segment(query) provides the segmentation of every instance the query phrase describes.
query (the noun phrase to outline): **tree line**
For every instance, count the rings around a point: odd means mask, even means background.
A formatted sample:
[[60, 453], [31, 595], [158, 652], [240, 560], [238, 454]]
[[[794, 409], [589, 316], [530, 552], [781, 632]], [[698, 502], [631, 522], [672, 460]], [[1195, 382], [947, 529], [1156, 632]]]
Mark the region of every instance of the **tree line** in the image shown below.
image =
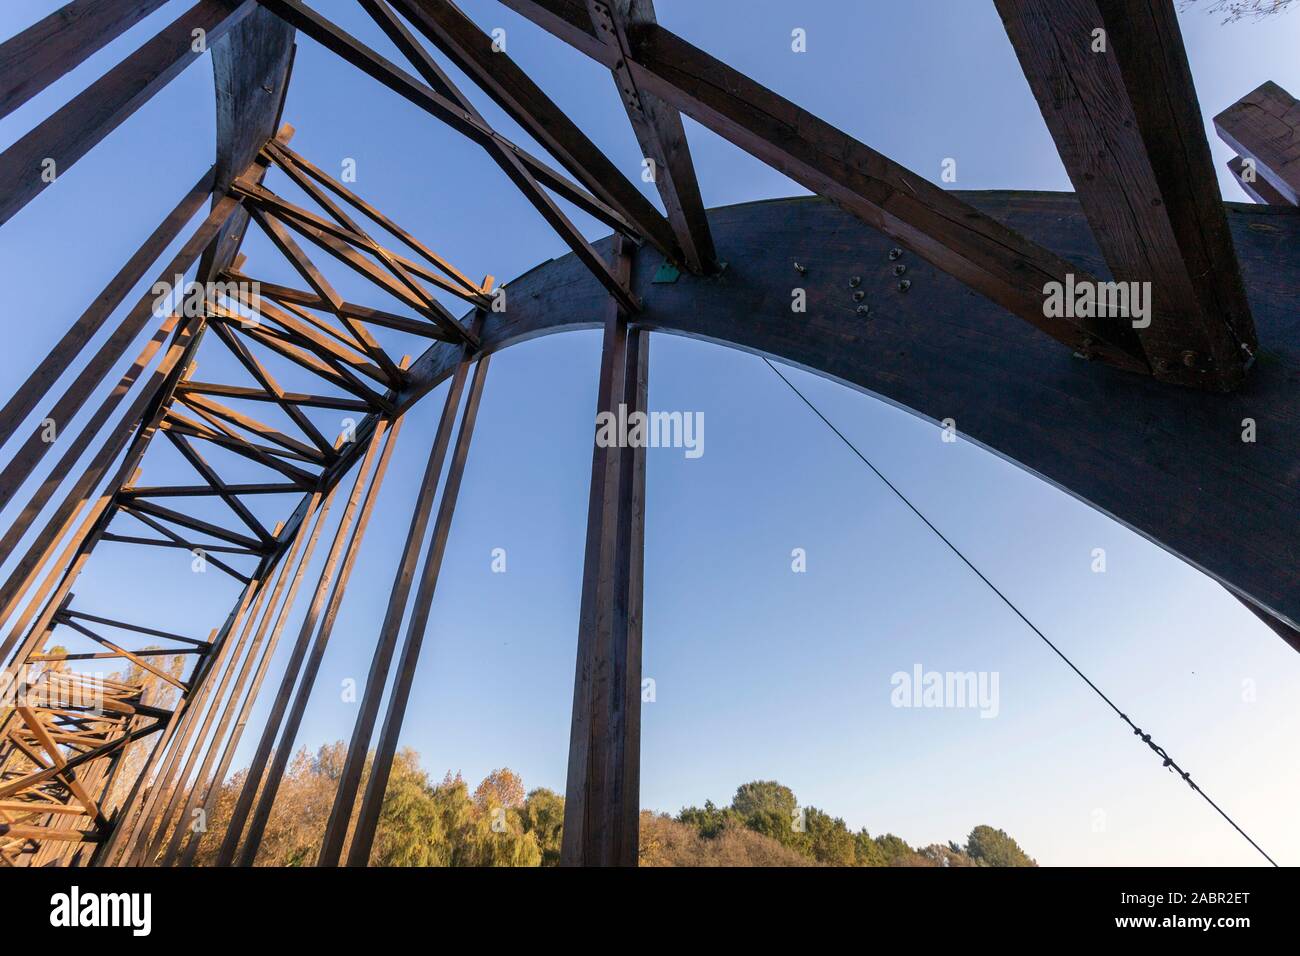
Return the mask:
[[[643, 866], [1033, 866], [1037, 865], [1004, 830], [977, 825], [964, 842], [913, 847], [895, 834], [872, 837], [865, 829], [851, 832], [843, 820], [812, 806], [802, 807], [791, 789], [775, 781], [755, 781], [739, 786], [729, 806], [687, 807], [674, 816], [646, 811], [642, 813], [639, 861]], [[492, 771], [472, 790], [459, 773], [434, 782], [421, 767], [418, 754], [407, 747], [396, 755], [373, 846], [371, 866], [558, 866], [563, 827], [564, 796], [544, 787], [526, 791], [521, 777], [506, 767]], [[284, 776], [260, 847], [258, 866], [309, 866], [314, 863], [346, 755], [346, 745], [339, 741], [314, 751], [298, 750]], [[212, 864], [245, 777], [241, 771], [223, 784], [210, 820], [199, 822], [207, 831], [195, 863]]]

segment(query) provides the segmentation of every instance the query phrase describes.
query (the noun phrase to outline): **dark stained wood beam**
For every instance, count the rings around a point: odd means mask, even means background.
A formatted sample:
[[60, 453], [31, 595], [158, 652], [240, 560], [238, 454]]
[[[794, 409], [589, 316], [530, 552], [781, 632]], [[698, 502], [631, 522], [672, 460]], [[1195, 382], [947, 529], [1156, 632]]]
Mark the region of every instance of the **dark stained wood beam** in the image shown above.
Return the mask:
[[[179, 202], [39, 364], [0, 412], [0, 434], [10, 435], [74, 362], [81, 349], [91, 340], [129, 292], [144, 278], [146, 271], [165, 251], [182, 229], [197, 213], [210, 194], [213, 186], [213, 171], [209, 170]], [[139, 333], [152, 310], [137, 310], [137, 322], [126, 321], [113, 333], [92, 364], [105, 362], [103, 370], [92, 373], [92, 390]], [[192, 258], [182, 264], [175, 260], [163, 274], [163, 281], [171, 281], [177, 271], [183, 272], [192, 263]], [[213, 236], [209, 235], [193, 250], [196, 256]]]
[[1152, 315], [1138, 321], [1138, 336], [1156, 377], [1171, 383], [1227, 391], [1242, 385], [1258, 345], [1226, 219], [1193, 82], [1172, 0], [995, 0], [1003, 23], [1114, 278], [1123, 282], [1150, 282]]
[[[636, 866], [638, 852], [641, 649], [640, 605], [644, 508], [644, 449], [602, 445], [594, 440], [573, 702], [561, 864], [568, 866]], [[627, 315], [612, 301], [607, 307], [594, 432], [599, 434], [602, 414], [618, 414], [620, 404], [632, 412], [645, 410], [647, 394], [647, 332], [628, 328]], [[617, 238], [613, 249], [615, 268], [631, 281], [632, 255]]]
[[[539, 213], [615, 298], [631, 311], [639, 310], [639, 304], [619, 282], [603, 260], [540, 184], [512, 147], [494, 133], [481, 143], [489, 155]], [[451, 100], [478, 126], [491, 129], [470, 101], [456, 87], [384, 0], [361, 0], [362, 5], [430, 86]], [[297, 0], [275, 0], [282, 3]]]
[[352, 867], [368, 866], [402, 727], [429, 622], [431, 609], [450, 532], [491, 357], [486, 355], [476, 363], [464, 406], [436, 517], [423, 562], [420, 584], [410, 611], [410, 617], [384, 719], [348, 853], [347, 865]]
[[1300, 205], [1300, 102], [1276, 83], [1269, 80], [1213, 118], [1219, 136], [1243, 157], [1253, 160], [1259, 189], [1269, 189], [1291, 206]]
[[368, 758], [368, 752], [388, 678], [429, 521], [432, 513], [458, 407], [472, 363], [472, 355], [467, 347], [457, 346], [458, 357], [412, 512], [412, 517], [372, 659], [330, 816], [327, 823], [316, 865], [320, 867], [338, 866], [350, 828], [356, 799]]
[[[150, 287], [99, 349], [80, 370], [66, 391], [47, 407], [45, 419], [35, 423], [27, 440], [0, 472], [0, 506], [8, 502], [55, 444], [45, 440], [43, 420], [52, 420], [60, 430], [68, 425], [120, 358], [130, 344], [155, 316], [157, 296]], [[175, 275], [184, 273], [239, 206], [239, 200], [227, 197], [217, 204], [159, 275], [159, 283], [173, 283]], [[25, 413], [47, 393], [41, 383], [45, 376], [57, 376], [63, 369], [50, 365], [52, 359], [62, 360], [76, 340], [65, 337], [10, 402], [14, 414]], [[120, 384], [106, 398], [90, 421], [94, 428], [87, 427], [70, 447], [84, 449], [119, 402], [125, 399], [128, 390]], [[82, 318], [90, 316], [92, 321], [107, 316], [103, 310], [108, 304], [97, 302]], [[84, 330], [73, 327], [76, 338], [84, 334]], [[21, 419], [14, 419], [14, 426], [21, 424]]]
[[683, 254], [686, 266], [696, 274], [716, 271], [717, 257], [682, 120], [678, 111], [640, 83], [626, 61], [631, 52], [628, 29], [656, 24], [652, 0], [587, 0], [587, 6], [596, 34], [603, 42], [617, 50], [619, 55], [612, 68], [613, 78], [645, 159], [654, 163], [654, 181]]
[[448, 0], [393, 0], [394, 7], [537, 141], [586, 188], [616, 210], [646, 239], [673, 261], [684, 261], [672, 226], [613, 163], [504, 51], [493, 51], [493, 41]]
[[[653, 284], [659, 253], [644, 246], [637, 252], [633, 288], [645, 302], [636, 324], [772, 356], [910, 409], [932, 424], [953, 417], [962, 440], [976, 441], [1134, 530], [1295, 628], [1300, 627], [1299, 448], [1292, 425], [1300, 418], [1300, 340], [1294, 289], [1300, 285], [1300, 218], [1294, 209], [1228, 202], [1225, 207], [1264, 350], [1247, 387], [1227, 395], [1175, 387], [1078, 359], [930, 264], [904, 254], [912, 289], [901, 295], [889, 271], [892, 240], [824, 200], [811, 197], [737, 205], [710, 211], [718, 246], [735, 252], [722, 276], [705, 280], [684, 274], [675, 284]], [[592, 328], [608, 298], [572, 257], [561, 257], [510, 281], [514, 295], [509, 313], [491, 316], [482, 334], [489, 353], [558, 330]], [[1105, 266], [1078, 200], [1070, 193], [959, 192], [961, 199], [1093, 273]], [[437, 342], [413, 366], [403, 406], [446, 378], [456, 350]], [[790, 321], [791, 258], [806, 264], [807, 313]], [[844, 277], [860, 275], [870, 314], [859, 314]]]
[[47, 160], [54, 161], [54, 180], [67, 173], [75, 163], [202, 54], [194, 49], [193, 30], [204, 30], [208, 47], [217, 42], [238, 22], [257, 8], [254, 0], [202, 0], [55, 113], [0, 154], [0, 226], [6, 222], [51, 183], [51, 177], [44, 174]]
[[[1092, 281], [1092, 276], [856, 140], [659, 26], [645, 25], [629, 30], [633, 57], [625, 62], [639, 85], [816, 193], [831, 200], [929, 262], [1082, 355], [1131, 371], [1150, 373], [1134, 330], [1125, 322], [1045, 316], [1045, 284]], [[567, 0], [501, 0], [507, 5], [611, 68], [617, 61], [617, 51], [598, 42], [577, 20], [579, 8]]]
[[1265, 205], [1285, 206], [1291, 205], [1283, 195], [1266, 180], [1258, 175], [1258, 169], [1254, 162], [1249, 162], [1242, 157], [1238, 156], [1230, 160], [1226, 165], [1238, 184], [1254, 202]]
[[12, 112], [163, 5], [167, 0], [73, 0], [0, 45], [0, 119]]
[[[225, 196], [235, 178], [247, 174], [264, 145], [276, 135], [290, 80], [295, 49], [293, 28], [268, 10], [258, 7], [212, 47], [212, 63], [216, 96], [217, 152], [215, 193]], [[241, 206], [223, 230], [218, 240], [205, 253], [200, 264], [200, 281], [212, 281], [232, 264], [247, 230], [249, 215]], [[281, 130], [277, 142], [285, 143], [292, 135], [292, 127]], [[251, 173], [259, 183], [266, 170], [258, 165]]]
[[[553, 172], [546, 178], [539, 169], [547, 166], [495, 132], [472, 107], [445, 94], [453, 89], [448, 82], [438, 81], [431, 89], [324, 18], [300, 0], [260, 0], [263, 4], [312, 39], [489, 151], [538, 211], [615, 295], [626, 296], [626, 291], [617, 289], [599, 257], [545, 191], [535, 188], [539, 183], [564, 194], [557, 185], [567, 180]], [[367, 9], [381, 12], [378, 21], [428, 80], [431, 74], [424, 71], [430, 68], [442, 73], [400, 22], [395, 25], [390, 8], [375, 5]], [[591, 208], [603, 204], [569, 183], [566, 199], [582, 194]], [[627, 305], [634, 310], [638, 304], [628, 299]]]

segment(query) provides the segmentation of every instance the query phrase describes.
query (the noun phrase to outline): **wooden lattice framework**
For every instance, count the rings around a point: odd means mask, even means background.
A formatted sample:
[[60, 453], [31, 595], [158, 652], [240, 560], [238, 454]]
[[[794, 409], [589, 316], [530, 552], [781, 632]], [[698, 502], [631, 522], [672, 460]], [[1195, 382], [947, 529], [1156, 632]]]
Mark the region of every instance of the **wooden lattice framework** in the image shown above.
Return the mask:
[[[1300, 651], [1300, 573], [1296, 559], [1300, 463], [1300, 326], [1294, 321], [1300, 277], [1300, 103], [1268, 83], [1215, 120], [1239, 155], [1232, 167], [1259, 208], [1221, 202], [1172, 0], [993, 0], [1078, 193], [966, 194], [940, 189], [659, 26], [650, 0], [502, 0], [610, 71], [663, 201], [663, 214], [451, 0], [357, 0], [409, 62], [413, 74], [366, 47], [301, 0], [201, 0], [0, 155], [0, 226], [40, 194], [46, 157], [65, 172], [201, 53], [191, 38], [202, 29], [217, 78], [218, 157], [0, 411], [7, 435], [40, 418], [0, 471], [0, 507], [29, 492], [0, 548], [11, 569], [0, 588], [4, 693], [0, 715], [0, 864], [186, 865], [205, 835], [186, 823], [214, 805], [345, 477], [354, 475], [274, 697], [217, 859], [224, 865], [253, 863], [406, 411], [442, 382], [450, 382], [375, 649], [318, 865], [366, 865], [419, 657], [492, 351], [536, 335], [574, 327], [604, 328], [597, 411], [646, 408], [651, 330], [698, 336], [782, 358], [940, 419], [959, 408], [962, 432], [1077, 495], [1207, 571]], [[573, 252], [512, 282], [504, 310], [491, 276], [477, 282], [289, 146], [293, 129], [280, 123], [298, 32], [478, 144]], [[593, 446], [562, 860], [568, 864], [631, 864], [637, 857], [644, 450]], [[202, 639], [79, 609], [73, 589], [92, 553], [104, 547], [184, 549], [237, 585], [234, 609]], [[163, 0], [78, 0], [0, 46], [0, 117], [9, 113], [163, 4]], [[821, 197], [705, 211], [681, 117], [687, 114]], [[1046, 283], [1149, 280], [1157, 293], [1151, 323], [1052, 316], [1043, 304]], [[88, 358], [82, 353], [207, 202], [211, 209], [159, 276], [197, 271], [199, 303], [141, 298]], [[425, 47], [437, 48], [548, 152], [560, 170], [495, 132]], [[398, 300], [409, 316], [344, 300], [317, 264], [323, 254]], [[261, 281], [238, 247], [255, 225], [302, 280], [297, 287]], [[47, 441], [41, 428], [80, 413], [142, 334], [145, 344], [79, 431]], [[145, 701], [141, 684], [83, 670], [97, 660], [150, 672], [176, 693], [168, 707]], [[175, 451], [195, 474], [190, 484], [143, 484], [153, 446]], [[592, 244], [573, 225], [557, 198], [606, 223], [614, 235]], [[198, 377], [212, 348], [232, 357], [240, 382]], [[248, 504], [254, 496], [284, 496], [284, 518], [268, 526]], [[293, 203], [264, 185], [274, 167], [315, 207]], [[321, 411], [355, 415], [354, 427], [336, 436], [319, 423]], [[807, 317], [791, 319], [791, 287], [807, 292]], [[459, 319], [438, 301], [435, 289], [467, 304]], [[423, 342], [414, 360], [380, 341]], [[1257, 442], [1240, 441], [1245, 418], [1258, 424]], [[50, 390], [70, 368], [79, 369], [62, 394]], [[36, 471], [50, 451], [60, 456], [44, 478]], [[229, 478], [234, 460], [258, 477]]]

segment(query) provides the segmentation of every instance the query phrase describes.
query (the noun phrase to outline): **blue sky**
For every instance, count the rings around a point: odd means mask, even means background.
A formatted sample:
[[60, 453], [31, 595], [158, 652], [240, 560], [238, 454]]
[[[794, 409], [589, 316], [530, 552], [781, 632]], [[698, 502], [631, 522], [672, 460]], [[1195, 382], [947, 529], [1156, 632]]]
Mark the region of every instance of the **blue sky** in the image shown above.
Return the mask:
[[[1217, 864], [1259, 862], [1254, 852], [1160, 763], [754, 356], [660, 334], [652, 340], [651, 407], [704, 412], [707, 454], [694, 461], [669, 448], [649, 453], [644, 670], [658, 697], [644, 708], [642, 806], [662, 810], [729, 798], [739, 782], [774, 777], [846, 822], [922, 844], [961, 838], [980, 822], [1006, 828], [1043, 864]], [[1300, 861], [1300, 768], [1283, 759], [1300, 728], [1292, 703], [1300, 672], [1297, 656], [1214, 582], [1107, 518], [974, 445], [942, 443], [934, 426], [871, 397], [797, 371], [790, 377], [939, 527], [1281, 863]], [[506, 764], [533, 786], [564, 787], [599, 335], [578, 332], [525, 343], [494, 358], [403, 738], [434, 776], [459, 768], [470, 781]], [[916, 3], [657, 0], [663, 24], [916, 171], [937, 181], [943, 158], [958, 159], [958, 188], [1069, 189], [1067, 179], [990, 2]], [[8, 335], [0, 385], [9, 393], [213, 158], [212, 76], [206, 59], [188, 70], [0, 231]], [[358, 191], [471, 274], [509, 278], [567, 250], [480, 150], [303, 38], [284, 119], [298, 127], [293, 147], [329, 171], [355, 158]], [[299, 742], [312, 745], [349, 736], [356, 706], [340, 700], [341, 681], [363, 678], [441, 401], [441, 388], [410, 414]], [[138, 619], [202, 636], [225, 616], [234, 592], [212, 581], [195, 590], [184, 555], [99, 551], [76, 588], [78, 606]], [[490, 0], [462, 4], [483, 28], [505, 27], [510, 53], [635, 180], [641, 156], [607, 73]], [[1300, 15], [1232, 27], [1194, 10], [1181, 20], [1206, 119], [1268, 78], [1300, 91]], [[802, 193], [799, 187], [688, 120], [687, 129], [708, 206]], [[1001, 713], [892, 708], [890, 676], [920, 663], [926, 670], [998, 672]], [[186, 7], [174, 1], [0, 124], [0, 146], [7, 146]], [[351, 0], [316, 0], [315, 7], [394, 59], [400, 59]], [[55, 0], [10, 0], [0, 14], [5, 37], [59, 6]], [[250, 234], [248, 268], [269, 281], [291, 277], [268, 243]], [[462, 84], [491, 121], [522, 143], [526, 138], [467, 82]], [[160, 451], [145, 469], [150, 484], [184, 472]], [[335, 271], [330, 276], [351, 299], [387, 304]], [[155, 573], [165, 584], [146, 604], [139, 581]], [[203, 378], [219, 378], [221, 355], [208, 348]], [[507, 549], [508, 573], [491, 573], [491, 550]], [[794, 27], [808, 31], [808, 53], [789, 51]], [[808, 573], [791, 573], [790, 551], [807, 551]], [[1107, 549], [1107, 573], [1090, 570], [1095, 547]], [[604, 230], [576, 214], [589, 237]], [[1225, 197], [1244, 199], [1224, 175]], [[1231, 155], [1212, 139], [1217, 164]]]

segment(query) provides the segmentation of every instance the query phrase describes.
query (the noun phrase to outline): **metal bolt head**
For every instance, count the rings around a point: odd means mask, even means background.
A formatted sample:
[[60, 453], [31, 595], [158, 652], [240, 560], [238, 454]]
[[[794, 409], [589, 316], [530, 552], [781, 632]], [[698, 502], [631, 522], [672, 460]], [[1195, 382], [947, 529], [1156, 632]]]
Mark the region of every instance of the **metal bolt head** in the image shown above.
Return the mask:
[[906, 265], [900, 263], [893, 267], [893, 274], [896, 276], [901, 276], [905, 273], [907, 269]]
[[891, 261], [896, 260], [903, 254], [902, 248], [894, 247], [889, 252], [888, 256]]
[[856, 313], [861, 316], [867, 316], [870, 314], [870, 310], [868, 306], [863, 304], [856, 307]]
[[802, 275], [807, 273], [807, 268], [803, 265], [796, 261], [794, 263], [794, 267], [795, 271]]
[[1189, 368], [1196, 368], [1198, 363], [1198, 357], [1196, 352], [1192, 350], [1185, 350], [1182, 354], [1182, 359], [1183, 365]]
[[905, 292], [909, 290], [911, 286], [910, 280], [906, 279], [901, 279], [898, 284], [898, 288], [900, 292]]
[[859, 290], [854, 292], [852, 297], [854, 301], [862, 301], [865, 297], [865, 291]]
[[860, 286], [861, 282], [861, 276], [854, 276], [850, 278], [849, 283], [850, 288], [856, 288]]

